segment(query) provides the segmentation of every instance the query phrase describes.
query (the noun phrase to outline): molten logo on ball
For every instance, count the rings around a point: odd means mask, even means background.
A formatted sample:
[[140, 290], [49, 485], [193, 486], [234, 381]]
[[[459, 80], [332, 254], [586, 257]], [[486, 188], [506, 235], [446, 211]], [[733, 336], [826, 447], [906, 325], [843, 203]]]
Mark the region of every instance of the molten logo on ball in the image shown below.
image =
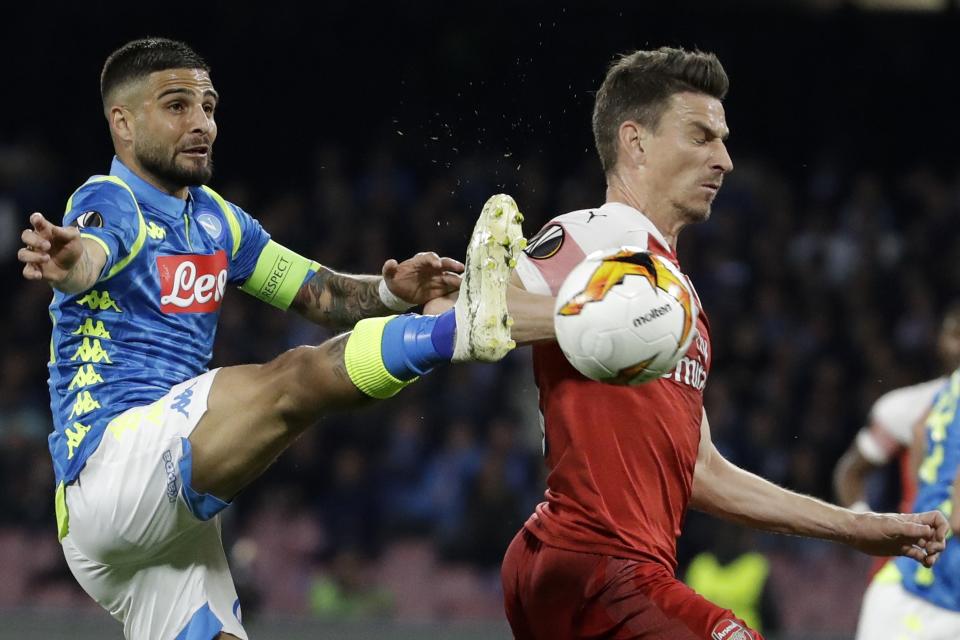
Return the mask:
[[[641, 276], [647, 279], [652, 287], [662, 290], [677, 298], [684, 310], [685, 321], [680, 342], [685, 342], [692, 328], [691, 296], [687, 288], [678, 276], [666, 267], [662, 259], [655, 259], [653, 255], [647, 252], [638, 252], [627, 249], [621, 249], [616, 253], [604, 259], [597, 268], [584, 290], [563, 306], [558, 312], [562, 315], [575, 315], [581, 312], [585, 304], [602, 300], [613, 286], [623, 283], [625, 277], [629, 275]], [[638, 317], [634, 322], [648, 320], [657, 317], [670, 310], [669, 305], [665, 308], [651, 309], [648, 313]]]
[[574, 367], [590, 379], [618, 384], [636, 384], [667, 374], [685, 354], [694, 335], [698, 311], [686, 279], [668, 259], [637, 248], [623, 247], [593, 253], [571, 271], [558, 293], [555, 323], [561, 348]]

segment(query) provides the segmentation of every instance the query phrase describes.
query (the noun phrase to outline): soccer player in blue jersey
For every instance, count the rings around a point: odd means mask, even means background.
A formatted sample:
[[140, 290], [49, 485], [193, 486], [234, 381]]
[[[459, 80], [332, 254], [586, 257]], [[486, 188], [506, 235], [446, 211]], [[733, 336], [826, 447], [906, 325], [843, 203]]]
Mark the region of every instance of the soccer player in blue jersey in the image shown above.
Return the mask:
[[960, 483], [960, 368], [951, 375], [936, 397], [914, 447], [921, 452], [917, 481], [917, 496], [913, 506], [914, 510], [939, 510], [947, 516], [952, 530], [938, 563], [930, 568], [898, 558], [891, 559], [874, 578], [865, 595], [857, 632], [857, 640], [954, 640], [960, 637], [960, 545], [953, 534], [960, 528], [960, 506], [957, 502]]
[[[467, 251], [466, 270], [456, 261], [430, 254], [384, 263], [382, 277], [341, 275], [274, 242], [253, 217], [206, 186], [211, 177], [218, 97], [205, 62], [185, 44], [163, 38], [131, 41], [108, 57], [100, 79], [103, 104], [116, 154], [108, 175], [93, 176], [70, 197], [61, 227], [34, 213], [18, 254], [26, 279], [47, 281], [54, 289], [49, 383], [55, 428], [49, 439], [55, 470], [58, 532], [69, 567], [83, 588], [124, 626], [125, 637], [140, 640], [245, 638], [238, 602], [221, 543], [218, 514], [323, 412], [351, 407], [370, 398], [388, 398], [439, 362], [500, 359], [513, 347], [504, 295], [512, 261], [523, 242], [515, 203], [506, 196], [494, 196], [484, 208]], [[320, 325], [356, 328], [319, 346], [296, 347], [268, 363], [207, 370], [221, 302], [230, 283], [278, 308], [291, 309]], [[387, 316], [460, 288], [457, 307], [438, 316]]]

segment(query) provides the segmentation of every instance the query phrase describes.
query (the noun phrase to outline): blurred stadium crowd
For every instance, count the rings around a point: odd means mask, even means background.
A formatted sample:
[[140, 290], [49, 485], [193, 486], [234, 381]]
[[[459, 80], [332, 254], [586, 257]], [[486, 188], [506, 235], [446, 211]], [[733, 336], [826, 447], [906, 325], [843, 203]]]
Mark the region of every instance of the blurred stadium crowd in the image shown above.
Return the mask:
[[[835, 73], [794, 81], [773, 75], [800, 59], [797, 37], [775, 49], [778, 36], [741, 25], [723, 41], [710, 24], [674, 17], [664, 33], [699, 33], [701, 40], [653, 38], [653, 44], [734, 43], [739, 36], [776, 50], [764, 68], [747, 45], [717, 48], [733, 79], [729, 108], [735, 169], [723, 186], [710, 222], [685, 232], [678, 251], [709, 316], [715, 356], [705, 395], [715, 442], [732, 461], [785, 486], [830, 500], [832, 468], [882, 391], [934, 377], [939, 371], [932, 349], [941, 312], [960, 289], [959, 175], [953, 163], [903, 153], [916, 126], [932, 146], [949, 149], [932, 122], [898, 122], [883, 115], [928, 99], [908, 90], [936, 77], [935, 67], [914, 75], [923, 46], [945, 46], [930, 23], [913, 39], [913, 64], [884, 48], [897, 26], [877, 19], [846, 47], [843, 16], [821, 35], [825, 48], [802, 59], [811, 68], [835, 67]], [[475, 365], [440, 369], [390, 402], [327, 418], [306, 434], [233, 507], [224, 528], [247, 615], [257, 610], [336, 617], [501, 618], [498, 566], [503, 551], [543, 493], [543, 471], [535, 386], [523, 348], [497, 366]], [[457, 70], [419, 102], [410, 98], [432, 84], [433, 45], [415, 41], [390, 73], [406, 80], [405, 99], [380, 113], [377, 103], [360, 101], [356, 139], [321, 117], [272, 140], [297, 148], [295, 173], [264, 165], [264, 135], [250, 169], [241, 131], [264, 125], [254, 106], [230, 105], [245, 72], [262, 72], [267, 63], [241, 47], [229, 63], [213, 52], [230, 49], [221, 39], [197, 47], [210, 53], [227, 120], [236, 119], [217, 147], [223, 160], [213, 182], [218, 191], [257, 217], [277, 241], [340, 271], [378, 273], [384, 259], [430, 249], [460, 259], [478, 208], [491, 193], [509, 191], [525, 213], [528, 237], [554, 215], [602, 203], [604, 182], [587, 137], [590, 95], [612, 53], [643, 45], [623, 23], [611, 41], [592, 40], [569, 86], [562, 65], [551, 65], [548, 51], [568, 51], [563, 29], [548, 34], [542, 20], [520, 56], [500, 50], [491, 60], [517, 76], [506, 84], [524, 98], [549, 85], [570, 91], [571, 100], [548, 109], [549, 92], [519, 121], [507, 115], [522, 102], [514, 95], [502, 107], [464, 106], [502, 87], [481, 82], [484, 64], [464, 51], [482, 47], [489, 26], [447, 28], [436, 55]], [[89, 174], [108, 170], [107, 140], [91, 90], [81, 117], [6, 132], [0, 139], [0, 286], [5, 293], [0, 376], [0, 608], [30, 604], [94, 607], [69, 576], [55, 538], [47, 395], [48, 289], [23, 282], [15, 256], [20, 231], [33, 209], [56, 217], [70, 192]], [[740, 533], [734, 544], [763, 550], [772, 561], [771, 580], [785, 630], [851, 630], [870, 561], [828, 544]], [[235, 292], [225, 302], [213, 365], [266, 361], [289, 346], [324, 340], [323, 331]], [[681, 562], [728, 539], [709, 519], [691, 513], [681, 545]], [[274, 44], [307, 28], [274, 16], [262, 35]], [[895, 479], [872, 486], [874, 507], [894, 508]], [[887, 96], [878, 82], [892, 74], [909, 89]], [[885, 99], [883, 114], [856, 100], [875, 91]], [[87, 66], [82, 79], [63, 78], [69, 88], [91, 85], [97, 69]], [[835, 85], [847, 89], [837, 100], [809, 98]], [[878, 121], [901, 127], [894, 138], [870, 127]], [[363, 132], [359, 119], [377, 112], [376, 127]], [[294, 60], [309, 45], [294, 36]], [[750, 131], [750, 143], [737, 146], [738, 131]], [[429, 96], [443, 93], [446, 104], [429, 105]], [[330, 106], [341, 117], [353, 103]], [[792, 108], [803, 127], [790, 128]], [[887, 141], [900, 153], [882, 156]], [[577, 130], [552, 128], [573, 121]], [[568, 32], [578, 22], [566, 14]]]

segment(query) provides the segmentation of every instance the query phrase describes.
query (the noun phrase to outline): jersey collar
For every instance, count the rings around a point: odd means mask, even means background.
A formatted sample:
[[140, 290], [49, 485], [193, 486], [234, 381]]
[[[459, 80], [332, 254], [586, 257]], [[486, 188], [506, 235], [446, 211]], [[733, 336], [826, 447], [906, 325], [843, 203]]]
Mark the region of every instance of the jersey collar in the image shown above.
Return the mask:
[[667, 241], [651, 220], [642, 212], [626, 204], [618, 202], [607, 202], [601, 206], [601, 210], [614, 211], [619, 211], [639, 216], [644, 230], [654, 237], [662, 246], [663, 248], [671, 254], [675, 253], [673, 248]]
[[123, 164], [119, 158], [114, 156], [111, 166], [110, 175], [117, 177], [124, 181], [132, 189], [139, 203], [149, 206], [151, 210], [176, 218], [180, 217], [192, 198], [192, 194], [185, 200], [164, 192], [139, 177]]

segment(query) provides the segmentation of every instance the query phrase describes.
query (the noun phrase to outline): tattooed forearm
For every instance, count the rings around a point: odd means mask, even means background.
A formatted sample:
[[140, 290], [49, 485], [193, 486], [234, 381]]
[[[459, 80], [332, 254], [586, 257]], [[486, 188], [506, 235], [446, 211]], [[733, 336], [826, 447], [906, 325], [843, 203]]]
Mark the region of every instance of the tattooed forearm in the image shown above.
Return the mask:
[[98, 276], [98, 271], [88, 251], [84, 250], [81, 254], [78, 260], [60, 282], [53, 285], [56, 289], [68, 294], [79, 293], [88, 289], [95, 284]]
[[322, 267], [315, 275], [301, 287], [292, 304], [292, 308], [306, 318], [318, 324], [332, 328], [344, 328], [351, 327], [358, 321], [365, 318], [387, 315], [392, 313], [381, 301], [378, 290], [380, 278], [376, 276], [361, 276], [340, 274]]

